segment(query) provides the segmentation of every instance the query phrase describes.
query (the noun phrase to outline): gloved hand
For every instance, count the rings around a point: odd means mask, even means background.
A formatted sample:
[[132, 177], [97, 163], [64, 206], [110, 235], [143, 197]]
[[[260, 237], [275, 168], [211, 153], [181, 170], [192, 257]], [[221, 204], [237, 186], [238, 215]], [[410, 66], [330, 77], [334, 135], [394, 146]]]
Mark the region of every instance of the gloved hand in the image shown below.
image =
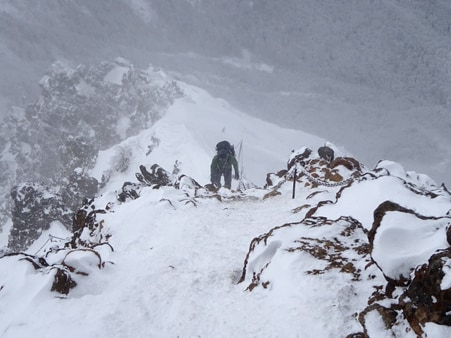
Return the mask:
[[234, 179], [237, 180], [239, 180], [239, 173], [235, 173]]

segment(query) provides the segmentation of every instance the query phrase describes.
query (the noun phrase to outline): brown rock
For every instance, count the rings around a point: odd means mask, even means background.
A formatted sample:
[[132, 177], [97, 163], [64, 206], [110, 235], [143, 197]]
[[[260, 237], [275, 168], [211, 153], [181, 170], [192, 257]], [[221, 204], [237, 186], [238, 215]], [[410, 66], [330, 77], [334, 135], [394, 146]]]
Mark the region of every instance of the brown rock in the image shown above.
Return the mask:
[[339, 166], [343, 166], [347, 168], [349, 170], [356, 170], [360, 171], [361, 169], [360, 163], [355, 159], [350, 157], [338, 157], [330, 163], [329, 167], [331, 168], [335, 168]]
[[403, 308], [404, 314], [411, 326], [418, 335], [422, 334], [422, 326], [428, 322], [432, 322], [443, 325], [451, 326], [451, 288], [443, 290], [441, 284], [445, 275], [444, 268], [451, 258], [451, 247], [431, 256], [427, 264], [425, 264], [416, 271], [413, 280], [400, 299], [399, 303]]

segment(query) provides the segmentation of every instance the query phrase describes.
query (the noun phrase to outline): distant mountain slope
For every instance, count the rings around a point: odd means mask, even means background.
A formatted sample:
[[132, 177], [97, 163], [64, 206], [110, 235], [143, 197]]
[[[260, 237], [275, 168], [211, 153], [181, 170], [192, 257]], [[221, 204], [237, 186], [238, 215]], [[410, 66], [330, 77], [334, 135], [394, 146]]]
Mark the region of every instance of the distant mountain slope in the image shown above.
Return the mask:
[[0, 117], [4, 117], [12, 104], [22, 106], [34, 101], [38, 93], [37, 83], [47, 68], [57, 59], [73, 65], [95, 63], [121, 55], [143, 69], [150, 63], [164, 67], [169, 72], [175, 72], [182, 79], [225, 99], [241, 110], [283, 126], [304, 130], [344, 145], [366, 163], [386, 157], [401, 163], [406, 167], [426, 172], [437, 180], [449, 182], [449, 148], [450, 61], [451, 44], [449, 31], [450, 3], [445, 0], [427, 2], [419, 0], [383, 1], [289, 0], [282, 3], [271, 1], [246, 2], [218, 0], [204, 1], [97, 1], [77, 0], [62, 2], [55, 6], [40, 2], [22, 2], [2, 0], [0, 4], [0, 52], [2, 59], [0, 66]]
[[[155, 52], [185, 53], [190, 52], [211, 57], [240, 57], [244, 49], [260, 60], [301, 75], [312, 74], [408, 96], [411, 99], [419, 98], [437, 104], [444, 104], [449, 98], [449, 20], [451, 5], [445, 0], [428, 3], [421, 1], [384, 1], [376, 3], [369, 1], [332, 1], [292, 0], [279, 3], [268, 1], [230, 3], [224, 0], [163, 2], [150, 0], [105, 2], [80, 0], [64, 2], [57, 6], [41, 3], [26, 3], [4, 0], [0, 4], [0, 45], [6, 59], [2, 71], [15, 72], [21, 86], [33, 86], [33, 80], [28, 84], [23, 83], [25, 73], [33, 71], [34, 80], [55, 59], [66, 59], [77, 63], [92, 62], [121, 55], [137, 63], [150, 62]], [[15, 88], [7, 88], [3, 82], [1, 87], [11, 95]]]

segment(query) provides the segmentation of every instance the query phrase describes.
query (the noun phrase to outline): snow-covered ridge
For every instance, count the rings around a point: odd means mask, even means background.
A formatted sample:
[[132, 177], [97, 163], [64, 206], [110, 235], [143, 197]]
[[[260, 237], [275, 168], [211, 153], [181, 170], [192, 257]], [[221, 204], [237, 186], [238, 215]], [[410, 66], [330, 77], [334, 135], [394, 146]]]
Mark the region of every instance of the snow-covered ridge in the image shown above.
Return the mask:
[[[202, 186], [202, 177], [182, 175], [173, 175], [167, 170], [168, 180], [162, 185], [148, 181], [138, 182], [134, 174], [140, 171], [132, 162], [123, 189], [115, 190], [119, 181], [112, 176], [102, 195], [88, 203], [77, 213], [73, 232], [56, 247], [54, 242], [36, 243], [29, 255], [21, 254], [0, 258], [1, 271], [16, 271], [0, 278], [0, 297], [4, 303], [15, 305], [0, 311], [2, 320], [0, 330], [6, 338], [33, 332], [39, 336], [137, 336], [281, 336], [320, 337], [347, 336], [388, 337], [445, 336], [450, 333], [446, 297], [451, 291], [449, 287], [451, 254], [447, 240], [450, 220], [451, 196], [444, 186], [440, 187], [426, 176], [408, 172], [394, 162], [382, 161], [373, 170], [337, 150], [337, 157], [330, 163], [320, 158], [316, 151], [304, 147], [290, 154], [278, 170], [269, 175], [266, 187], [241, 191], [210, 191]], [[150, 151], [139, 144], [137, 139], [150, 135], [144, 133], [132, 142], [148, 170], [160, 147], [165, 147], [163, 140]], [[74, 320], [85, 324], [65, 330]], [[199, 140], [185, 139], [192, 148]], [[160, 160], [173, 164], [160, 153]], [[431, 281], [441, 287], [429, 288]], [[297, 168], [296, 184], [292, 181]], [[293, 186], [297, 193], [292, 199]], [[206, 93], [198, 92], [200, 99]]]
[[[248, 179], [259, 186], [264, 186], [267, 172], [277, 170], [287, 162], [286, 154], [291, 152], [293, 145], [299, 142], [311, 144], [312, 147], [318, 147], [325, 143], [325, 140], [305, 132], [291, 129], [283, 128], [245, 114], [239, 111], [220, 98], [215, 98], [202, 89], [184, 84], [178, 83], [186, 96], [179, 99], [169, 108], [164, 117], [159, 120], [152, 126], [138, 135], [130, 138], [119, 144], [99, 153], [99, 158], [96, 165], [89, 174], [101, 181], [102, 176], [116, 166], [115, 162], [121, 153], [127, 153], [129, 161], [128, 169], [121, 173], [116, 170], [107, 174], [112, 176], [109, 189], [119, 189], [123, 181], [132, 176], [138, 165], [143, 164], [149, 167], [154, 163], [158, 163], [170, 171], [178, 160], [182, 172], [189, 176], [194, 177], [203, 185], [209, 183], [210, 175], [209, 168], [211, 160], [214, 154], [214, 145], [220, 141], [227, 139], [234, 145], [240, 161], [240, 168]], [[338, 146], [337, 151], [342, 154], [346, 151]]]
[[[5, 251], [0, 261], [0, 303], [9, 305], [0, 309], [0, 334], [4, 337], [30, 336], [47, 337], [201, 336], [240, 337], [268, 336], [331, 337], [414, 337], [424, 335], [439, 337], [451, 334], [447, 298], [450, 292], [450, 224], [451, 196], [445, 186], [439, 186], [426, 175], [408, 171], [393, 161], [379, 161], [372, 170], [339, 146], [303, 132], [282, 128], [248, 116], [201, 89], [178, 83], [184, 95], [174, 101], [165, 114], [149, 128], [99, 153], [95, 165], [85, 173], [102, 184], [97, 198], [86, 201], [74, 216], [71, 232], [55, 221], [25, 253]], [[243, 181], [258, 186], [240, 191], [235, 188], [253, 186], [234, 181], [232, 190], [213, 191], [208, 189], [210, 163], [216, 143], [226, 139], [235, 145]], [[324, 145], [332, 148], [335, 158], [327, 161], [320, 156], [318, 148]], [[167, 177], [162, 181], [154, 181], [153, 170], [161, 170]]]

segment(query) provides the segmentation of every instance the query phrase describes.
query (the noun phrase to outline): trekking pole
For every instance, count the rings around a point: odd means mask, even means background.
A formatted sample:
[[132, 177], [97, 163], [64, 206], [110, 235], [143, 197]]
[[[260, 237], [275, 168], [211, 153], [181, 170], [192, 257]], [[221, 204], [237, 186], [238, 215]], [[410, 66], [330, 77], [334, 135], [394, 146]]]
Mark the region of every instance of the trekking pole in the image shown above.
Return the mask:
[[242, 158], [242, 153], [243, 141], [241, 140], [239, 144], [238, 157], [238, 163], [241, 168], [239, 168], [239, 178], [238, 187], [243, 188], [244, 191], [243, 175], [244, 173], [244, 167], [243, 162], [244, 162]]
[[295, 199], [295, 192], [296, 182], [297, 168], [294, 169], [293, 180], [293, 184], [292, 199]]

